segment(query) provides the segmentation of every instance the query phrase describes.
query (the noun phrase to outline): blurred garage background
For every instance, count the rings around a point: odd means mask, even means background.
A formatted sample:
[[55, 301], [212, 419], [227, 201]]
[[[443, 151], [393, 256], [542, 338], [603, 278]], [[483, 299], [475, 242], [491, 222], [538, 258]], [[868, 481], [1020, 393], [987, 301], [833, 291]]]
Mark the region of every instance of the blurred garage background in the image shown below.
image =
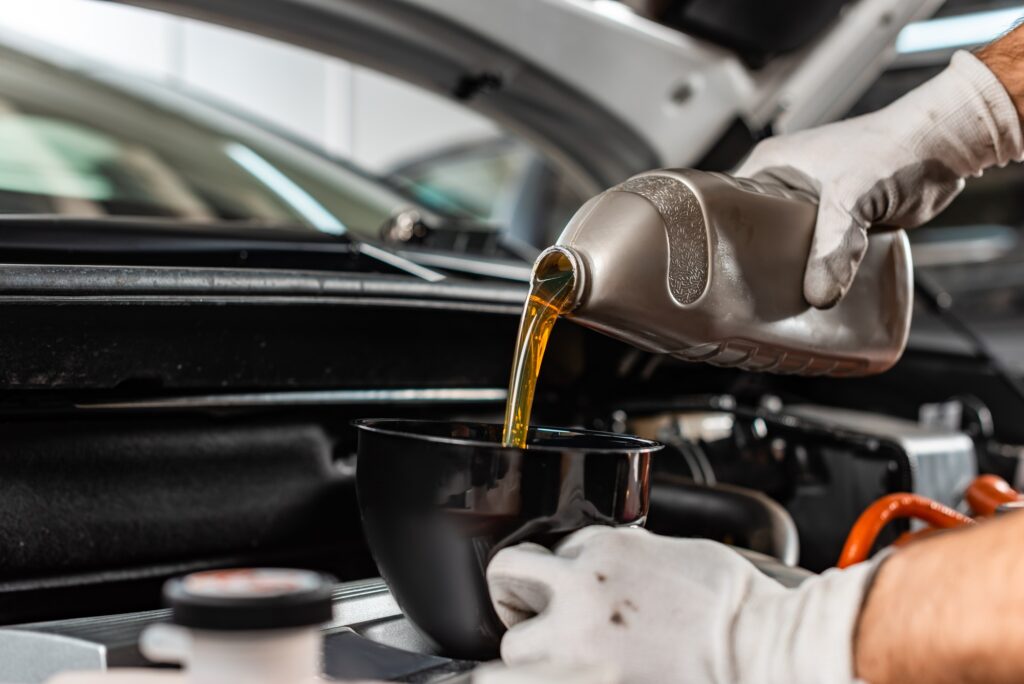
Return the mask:
[[[0, 18], [0, 30], [13, 35], [22, 35], [144, 77], [229, 108], [379, 175], [396, 175], [430, 193], [433, 200], [451, 203], [481, 218], [504, 224], [509, 207], [537, 164], [536, 155], [483, 116], [452, 101], [370, 69], [259, 36], [193, 20], [96, 0], [38, 0], [6, 4]], [[1024, 13], [1024, 4], [1002, 0], [947, 0], [933, 19], [912, 24], [902, 31], [893, 64], [852, 109], [852, 113], [876, 109], [941, 69], [954, 49], [981, 44], [1008, 27]], [[975, 203], [962, 202], [941, 220], [955, 225], [968, 220], [1004, 225], [1024, 213], [1018, 200], [980, 210]], [[568, 212], [573, 210], [586, 191], [565, 180], [550, 177], [547, 182], [559, 185], [549, 219], [553, 231]], [[1007, 178], [1022, 173], [1016, 168], [986, 177], [984, 193], [1001, 192]], [[613, 14], [624, 8], [611, 0], [597, 0], [591, 4]]]
[[[34, 0], [30, 2], [6, 3], [0, 18], [0, 30], [15, 36], [26, 36], [120, 70], [129, 71], [235, 111], [375, 173], [401, 176], [432, 187], [471, 213], [503, 223], [501, 211], [524, 181], [534, 154], [523, 144], [511, 139], [496, 124], [465, 106], [370, 69], [263, 37], [194, 20], [97, 0]], [[944, 65], [954, 48], [981, 44], [1004, 30], [1024, 13], [1024, 4], [1003, 0], [947, 0], [933, 19], [912, 24], [901, 32], [894, 63], [853, 108], [852, 113], [876, 109], [930, 76]], [[567, 183], [555, 221], [574, 209], [584, 192]], [[602, 9], [611, 15], [625, 9], [613, 0], [576, 0]], [[956, 211], [944, 220], [962, 221]]]
[[124, 70], [128, 70], [242, 110], [337, 155], [349, 157], [368, 169], [380, 172], [444, 146], [495, 136], [497, 129], [484, 118], [439, 97], [379, 73], [306, 50], [243, 32], [161, 13], [93, 0], [37, 0], [5, 4], [0, 16], [0, 28], [24, 34]]

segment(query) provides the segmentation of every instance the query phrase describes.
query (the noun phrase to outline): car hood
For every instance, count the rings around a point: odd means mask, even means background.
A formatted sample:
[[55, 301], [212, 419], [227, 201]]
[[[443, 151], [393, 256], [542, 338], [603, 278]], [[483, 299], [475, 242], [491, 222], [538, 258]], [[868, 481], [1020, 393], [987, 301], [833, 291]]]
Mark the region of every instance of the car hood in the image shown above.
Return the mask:
[[785, 131], [819, 123], [841, 115], [892, 58], [895, 37], [904, 24], [935, 12], [942, 0], [862, 0], [855, 2], [811, 45], [752, 70], [730, 51], [644, 19], [613, 0], [520, 0], [511, 3], [465, 0], [113, 0], [221, 24], [278, 39], [375, 68], [471, 106], [539, 146], [595, 191], [650, 167], [698, 165], [727, 131], [741, 131], [748, 142], [761, 130]]

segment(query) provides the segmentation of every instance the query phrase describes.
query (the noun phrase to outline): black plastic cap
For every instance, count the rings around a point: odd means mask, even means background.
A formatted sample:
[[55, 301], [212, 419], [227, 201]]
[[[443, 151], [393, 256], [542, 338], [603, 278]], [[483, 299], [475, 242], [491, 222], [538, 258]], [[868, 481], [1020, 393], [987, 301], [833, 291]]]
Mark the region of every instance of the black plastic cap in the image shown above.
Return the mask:
[[241, 568], [200, 572], [170, 580], [164, 586], [164, 598], [171, 609], [173, 623], [187, 628], [227, 631], [244, 631], [294, 628], [320, 625], [332, 620], [332, 577], [312, 571], [280, 568]]

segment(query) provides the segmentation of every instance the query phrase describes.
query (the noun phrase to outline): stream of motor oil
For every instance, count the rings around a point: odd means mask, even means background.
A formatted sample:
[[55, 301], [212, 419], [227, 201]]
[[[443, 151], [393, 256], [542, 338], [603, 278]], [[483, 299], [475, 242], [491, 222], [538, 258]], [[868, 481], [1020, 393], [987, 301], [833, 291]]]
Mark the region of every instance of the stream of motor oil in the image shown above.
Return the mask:
[[574, 297], [575, 277], [570, 260], [562, 252], [553, 251], [541, 257], [534, 268], [529, 296], [524, 306], [516, 343], [509, 386], [502, 440], [503, 446], [526, 447], [530, 417], [536, 385], [544, 353], [553, 327], [558, 317], [567, 310]]

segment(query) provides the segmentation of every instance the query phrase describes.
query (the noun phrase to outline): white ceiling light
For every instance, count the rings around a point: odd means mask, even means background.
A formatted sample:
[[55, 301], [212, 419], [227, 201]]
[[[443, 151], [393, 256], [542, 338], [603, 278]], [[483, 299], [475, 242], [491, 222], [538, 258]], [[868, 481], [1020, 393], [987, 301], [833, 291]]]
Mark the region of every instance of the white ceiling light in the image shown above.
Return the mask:
[[1024, 17], [1024, 5], [1008, 8], [978, 12], [912, 23], [903, 28], [897, 39], [896, 46], [898, 53], [910, 53], [953, 49], [984, 44], [996, 38], [1010, 29]]

